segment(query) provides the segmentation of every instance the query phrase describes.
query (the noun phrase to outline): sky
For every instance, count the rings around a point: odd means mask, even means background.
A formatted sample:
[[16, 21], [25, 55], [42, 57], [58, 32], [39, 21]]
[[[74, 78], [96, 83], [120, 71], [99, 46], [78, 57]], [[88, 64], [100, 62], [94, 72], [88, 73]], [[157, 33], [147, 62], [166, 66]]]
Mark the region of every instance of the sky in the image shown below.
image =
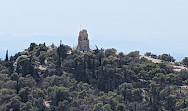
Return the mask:
[[116, 48], [119, 52], [122, 51], [125, 53], [138, 50], [143, 54], [148, 51], [158, 55], [165, 53], [170, 54], [180, 61], [185, 57], [188, 56], [188, 9], [188, 0], [91, 0], [20, 0], [0, 0], [0, 58], [4, 58], [6, 50], [9, 50], [10, 55], [13, 55], [17, 52], [22, 51], [29, 46], [30, 42], [45, 43], [49, 45], [53, 43], [58, 45], [61, 39], [65, 45], [76, 46], [77, 44], [77, 39], [80, 29], [86, 29], [88, 30], [91, 48], [95, 45], [102, 48]]

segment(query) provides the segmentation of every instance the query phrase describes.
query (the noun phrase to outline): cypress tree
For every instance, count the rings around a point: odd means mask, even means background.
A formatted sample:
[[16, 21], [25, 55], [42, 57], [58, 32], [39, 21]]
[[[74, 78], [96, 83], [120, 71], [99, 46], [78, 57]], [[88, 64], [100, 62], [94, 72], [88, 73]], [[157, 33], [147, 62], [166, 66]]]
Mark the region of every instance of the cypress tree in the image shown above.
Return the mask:
[[9, 60], [8, 55], [8, 51], [7, 49], [6, 54], [5, 61], [7, 62]]
[[46, 44], [45, 41], [43, 45], [46, 47]]

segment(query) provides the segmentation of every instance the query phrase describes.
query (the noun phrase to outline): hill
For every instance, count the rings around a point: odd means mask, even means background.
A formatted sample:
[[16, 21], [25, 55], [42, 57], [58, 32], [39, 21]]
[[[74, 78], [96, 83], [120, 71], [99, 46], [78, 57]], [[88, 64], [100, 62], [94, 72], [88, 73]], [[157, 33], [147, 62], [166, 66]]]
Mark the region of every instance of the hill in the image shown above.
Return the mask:
[[140, 56], [140, 60], [142, 58], [144, 58], [154, 63], [159, 63], [157, 64], [162, 63], [164, 63], [172, 67], [174, 71], [179, 72], [183, 70], [188, 70], [186, 69], [188, 68], [183, 65], [179, 63], [171, 62], [162, 61], [162, 60], [154, 58], [151, 58], [147, 56]]
[[[188, 71], [184, 69], [176, 71], [177, 65], [173, 62], [164, 62], [164, 60], [154, 59], [145, 56], [141, 56], [138, 51], [130, 52], [129, 54], [117, 53], [117, 49], [96, 49], [89, 52], [82, 53], [73, 49], [69, 46], [65, 45], [55, 46], [56, 45], [47, 46], [45, 44], [39, 44], [31, 43], [29, 48], [10, 57], [5, 60], [0, 60], [0, 111], [76, 111], [153, 111], [169, 110], [172, 111], [180, 110], [184, 111], [188, 110]], [[180, 65], [179, 67], [187, 68]]]

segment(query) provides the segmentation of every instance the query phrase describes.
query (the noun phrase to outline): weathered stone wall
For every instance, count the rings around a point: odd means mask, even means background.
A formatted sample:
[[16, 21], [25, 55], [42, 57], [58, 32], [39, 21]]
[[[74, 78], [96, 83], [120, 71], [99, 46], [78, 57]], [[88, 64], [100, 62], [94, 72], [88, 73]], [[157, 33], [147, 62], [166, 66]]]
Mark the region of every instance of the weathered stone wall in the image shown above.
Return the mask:
[[78, 38], [78, 43], [77, 50], [84, 52], [88, 52], [90, 50], [89, 43], [88, 35], [87, 30], [83, 30], [81, 31], [80, 32]]

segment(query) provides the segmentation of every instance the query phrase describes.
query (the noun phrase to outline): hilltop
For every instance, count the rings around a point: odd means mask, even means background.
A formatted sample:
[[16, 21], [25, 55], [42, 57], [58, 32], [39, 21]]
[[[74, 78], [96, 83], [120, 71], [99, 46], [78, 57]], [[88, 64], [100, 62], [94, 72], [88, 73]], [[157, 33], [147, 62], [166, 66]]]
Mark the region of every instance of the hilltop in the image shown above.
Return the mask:
[[0, 60], [0, 83], [2, 84], [0, 87], [0, 110], [7, 111], [11, 110], [14, 111], [131, 111], [135, 110], [142, 111], [155, 111], [168, 110], [172, 111], [179, 110], [186, 111], [188, 107], [188, 82], [187, 59], [185, 58], [182, 62], [176, 63], [174, 59], [169, 54], [165, 54], [158, 56], [150, 55], [140, 55], [139, 51], [130, 52], [129, 54], [125, 54], [122, 52], [117, 52], [115, 48], [105, 50], [96, 48], [96, 49], [85, 52], [81, 52], [77, 50], [72, 50], [71, 46], [60, 44], [60, 46], [41, 44], [31, 43], [29, 47], [22, 52], [20, 52], [11, 57], [7, 56], [5, 60]]
[[172, 67], [174, 71], [179, 72], [183, 70], [187, 70], [187, 67], [184, 65], [180, 63], [172, 62], [167, 62], [159, 59], [153, 58], [146, 56], [140, 56], [140, 60], [141, 58], [145, 58], [150, 61], [154, 63], [159, 63], [157, 64], [164, 63]]

